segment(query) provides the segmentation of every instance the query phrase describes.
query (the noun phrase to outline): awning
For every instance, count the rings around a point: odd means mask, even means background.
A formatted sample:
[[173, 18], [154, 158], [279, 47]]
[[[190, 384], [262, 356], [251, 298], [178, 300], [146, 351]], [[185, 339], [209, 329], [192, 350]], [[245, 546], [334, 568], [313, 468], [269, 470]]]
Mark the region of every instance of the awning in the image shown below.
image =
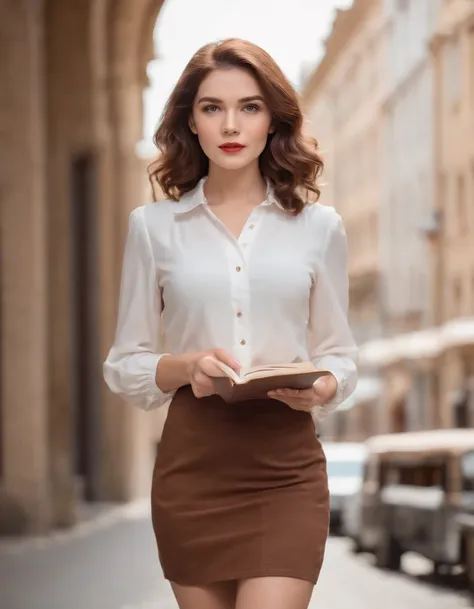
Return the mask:
[[373, 366], [386, 366], [404, 359], [427, 359], [435, 357], [440, 353], [442, 345], [440, 339], [440, 332], [437, 328], [400, 335], [385, 339], [375, 341], [371, 341], [362, 345], [360, 349], [359, 362], [364, 365]]
[[405, 360], [415, 360], [432, 359], [439, 356], [445, 351], [451, 348], [467, 345], [474, 345], [474, 317], [455, 319], [439, 327], [404, 334], [384, 339], [378, 339], [361, 345], [359, 355], [359, 364], [371, 367], [384, 367]]
[[444, 349], [447, 349], [460, 346], [474, 345], [474, 318], [458, 318], [445, 324], [441, 329], [442, 341]]

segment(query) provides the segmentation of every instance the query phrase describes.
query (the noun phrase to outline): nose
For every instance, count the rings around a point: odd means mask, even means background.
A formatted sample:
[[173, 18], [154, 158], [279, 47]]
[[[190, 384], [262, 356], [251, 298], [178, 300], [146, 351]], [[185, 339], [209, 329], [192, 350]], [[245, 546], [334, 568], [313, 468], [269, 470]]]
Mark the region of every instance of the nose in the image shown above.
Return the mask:
[[223, 131], [224, 135], [235, 135], [240, 133], [240, 130], [236, 120], [235, 114], [232, 112], [227, 112], [225, 115], [225, 119], [223, 125]]

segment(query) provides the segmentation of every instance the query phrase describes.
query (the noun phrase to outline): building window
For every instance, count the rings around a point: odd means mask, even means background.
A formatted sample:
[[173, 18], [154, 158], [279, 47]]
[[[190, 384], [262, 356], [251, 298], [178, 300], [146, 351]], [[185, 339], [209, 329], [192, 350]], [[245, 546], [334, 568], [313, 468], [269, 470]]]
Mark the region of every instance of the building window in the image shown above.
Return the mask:
[[471, 176], [470, 192], [467, 198], [468, 201], [467, 206], [468, 204], [467, 210], [470, 210], [470, 217], [468, 218], [469, 224], [469, 229], [473, 237], [474, 235], [474, 159], [471, 163], [471, 170], [470, 172]]
[[474, 311], [474, 270], [471, 279], [471, 305], [470, 310], [473, 311]]
[[470, 66], [469, 70], [470, 76], [470, 82], [471, 104], [474, 108], [474, 26], [469, 29], [469, 62]]
[[455, 203], [453, 199], [453, 193], [454, 187], [445, 172], [440, 172], [438, 176], [439, 209], [446, 210], [444, 214], [446, 235], [448, 239], [456, 238], [457, 222], [455, 208]]
[[446, 100], [451, 110], [457, 110], [461, 99], [462, 85], [462, 75], [461, 62], [462, 60], [460, 42], [458, 37], [453, 37], [445, 44], [443, 61], [444, 89]]
[[454, 279], [452, 284], [453, 288], [452, 292], [453, 298], [452, 308], [453, 312], [453, 317], [459, 317], [462, 315], [463, 305], [463, 297], [462, 282], [460, 278]]
[[458, 175], [457, 180], [457, 212], [458, 230], [458, 234], [464, 234], [468, 228], [467, 226], [468, 220], [466, 211], [466, 197], [465, 180], [463, 175]]

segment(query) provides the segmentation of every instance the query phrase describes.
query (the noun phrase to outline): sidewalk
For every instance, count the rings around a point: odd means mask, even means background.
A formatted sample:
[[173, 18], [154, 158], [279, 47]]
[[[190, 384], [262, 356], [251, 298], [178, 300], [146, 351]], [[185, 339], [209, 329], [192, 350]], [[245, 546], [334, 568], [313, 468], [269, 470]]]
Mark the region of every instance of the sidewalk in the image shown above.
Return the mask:
[[[171, 590], [160, 569], [147, 501], [108, 510], [68, 532], [54, 534], [46, 538], [14, 541], [0, 539], [0, 609], [177, 609]], [[470, 596], [462, 591], [437, 584], [423, 574], [430, 571], [430, 563], [416, 556], [407, 556], [405, 561], [406, 573], [390, 573], [374, 568], [373, 557], [368, 555], [354, 556], [350, 551], [350, 544], [344, 539], [330, 538], [321, 577], [310, 605], [311, 609], [380, 609], [381, 601], [390, 609], [466, 609], [473, 606]]]
[[150, 519], [146, 517], [148, 505], [137, 503], [109, 510], [67, 532], [56, 533], [49, 537], [23, 540], [0, 540], [0, 609], [125, 609], [146, 606], [136, 602], [140, 599], [160, 599], [151, 606], [163, 609], [176, 609], [168, 584], [161, 575]]

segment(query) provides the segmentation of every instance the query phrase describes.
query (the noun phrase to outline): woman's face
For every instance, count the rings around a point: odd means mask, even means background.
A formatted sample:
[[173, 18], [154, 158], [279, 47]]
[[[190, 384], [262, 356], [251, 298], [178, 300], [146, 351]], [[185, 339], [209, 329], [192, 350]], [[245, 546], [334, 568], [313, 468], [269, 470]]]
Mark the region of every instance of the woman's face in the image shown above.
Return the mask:
[[223, 168], [230, 169], [241, 169], [256, 160], [264, 150], [271, 127], [272, 118], [258, 83], [250, 73], [241, 68], [215, 69], [201, 83], [193, 105], [193, 112], [190, 121], [190, 129], [198, 136], [201, 147], [210, 161]]

